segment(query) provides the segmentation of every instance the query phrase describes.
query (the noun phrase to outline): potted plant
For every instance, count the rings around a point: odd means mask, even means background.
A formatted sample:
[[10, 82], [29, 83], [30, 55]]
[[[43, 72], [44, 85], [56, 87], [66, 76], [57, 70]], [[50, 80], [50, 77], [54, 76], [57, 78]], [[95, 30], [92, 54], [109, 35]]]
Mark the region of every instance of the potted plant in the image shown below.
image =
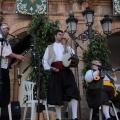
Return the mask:
[[[39, 54], [38, 59], [34, 59], [34, 62], [36, 62], [37, 68], [37, 69], [34, 68], [34, 64], [32, 65], [31, 70], [31, 71], [28, 76], [30, 80], [31, 81], [38, 82], [36, 83], [40, 82], [40, 98], [42, 99], [46, 99], [46, 95], [47, 89], [46, 84], [47, 86], [47, 81], [49, 73], [49, 71], [45, 71], [43, 68], [42, 64], [42, 60], [46, 47], [50, 44], [54, 42], [54, 38], [53, 33], [55, 30], [59, 29], [59, 25], [60, 25], [59, 21], [53, 21], [49, 19], [50, 18], [43, 16], [38, 15], [40, 14], [37, 14], [33, 15], [33, 16], [32, 20], [28, 26], [28, 34], [32, 35], [32, 36], [34, 40], [34, 51], [36, 55]], [[36, 96], [37, 90], [37, 85], [36, 88], [34, 90], [34, 96]], [[39, 79], [40, 76], [40, 81], [38, 81]], [[30, 60], [31, 62], [31, 57]]]
[[[94, 33], [93, 36], [93, 37], [91, 41], [88, 45], [87, 50], [86, 49], [83, 53], [84, 69], [82, 70], [83, 76], [84, 76], [87, 70], [90, 69], [91, 64], [92, 60], [100, 60], [102, 63], [102, 65], [107, 67], [110, 68], [111, 66], [110, 57], [109, 59], [110, 52], [109, 48], [107, 44], [107, 37], [102, 35], [103, 34], [98, 33], [100, 34], [95, 35]], [[86, 88], [86, 83], [83, 79], [83, 88]]]

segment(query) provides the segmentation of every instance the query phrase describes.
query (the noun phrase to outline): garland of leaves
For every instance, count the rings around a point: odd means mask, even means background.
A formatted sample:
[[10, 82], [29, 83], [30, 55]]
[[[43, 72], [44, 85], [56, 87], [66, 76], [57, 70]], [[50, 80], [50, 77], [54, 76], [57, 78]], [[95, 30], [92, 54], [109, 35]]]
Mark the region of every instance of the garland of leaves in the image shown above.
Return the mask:
[[[40, 59], [36, 59], [35, 61], [38, 67], [39, 63], [40, 65], [40, 72], [39, 74], [39, 71], [34, 68], [34, 63], [31, 68], [31, 72], [29, 73], [29, 77], [30, 81], [32, 81], [36, 82], [37, 79], [38, 81], [39, 75], [40, 74], [40, 96], [41, 99], [45, 99], [46, 97], [47, 88], [46, 88], [48, 76], [49, 74], [49, 72], [44, 70], [42, 64], [42, 60], [45, 50], [49, 44], [53, 43], [54, 42], [54, 38], [53, 33], [55, 30], [59, 29], [59, 21], [54, 21], [54, 22], [47, 17], [44, 17], [37, 14], [33, 15], [33, 16], [32, 20], [28, 26], [28, 30], [27, 30], [30, 35], [34, 38], [34, 52], [39, 55], [41, 55], [38, 58]], [[35, 91], [34, 93], [36, 93], [36, 88]], [[37, 57], [34, 57], [36, 58], [37, 58]]]
[[[111, 53], [107, 44], [107, 37], [104, 36], [99, 33], [99, 35], [95, 36], [93, 33], [93, 37], [89, 45], [88, 44], [88, 49], [84, 51], [83, 55], [84, 65], [84, 69], [82, 71], [83, 75], [85, 75], [86, 71], [90, 69], [91, 63], [93, 60], [97, 60], [101, 61], [103, 66], [105, 66], [109, 68], [111, 68], [111, 64], [109, 56], [110, 54]], [[87, 82], [83, 81], [83, 87], [86, 88], [86, 83]]]

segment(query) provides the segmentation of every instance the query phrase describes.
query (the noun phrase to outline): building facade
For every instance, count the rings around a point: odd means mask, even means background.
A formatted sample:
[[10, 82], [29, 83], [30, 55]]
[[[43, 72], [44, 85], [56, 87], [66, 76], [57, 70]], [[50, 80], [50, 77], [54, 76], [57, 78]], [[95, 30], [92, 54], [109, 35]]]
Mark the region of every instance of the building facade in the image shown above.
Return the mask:
[[[120, 53], [119, 55], [120, 47], [120, 34], [120, 16], [115, 16], [113, 13], [114, 9], [113, 4], [113, 0], [48, 0], [47, 7], [48, 7], [47, 16], [52, 20], [59, 20], [61, 24], [61, 30], [65, 31], [67, 26], [66, 24], [66, 20], [69, 16], [70, 11], [73, 11], [74, 15], [74, 17], [78, 19], [78, 22], [76, 35], [78, 35], [83, 32], [87, 29], [82, 13], [86, 8], [88, 6], [95, 11], [94, 18], [94, 22], [92, 28], [97, 30], [102, 33], [102, 27], [100, 21], [104, 16], [104, 15], [108, 15], [113, 19], [112, 28], [112, 33], [108, 38], [108, 44], [110, 48], [111, 53], [110, 58], [112, 62], [113, 68], [115, 67], [119, 67], [120, 65]], [[32, 15], [15, 14], [16, 4], [16, 0], [0, 0], [0, 14], [4, 19], [3, 23], [4, 22], [9, 24], [10, 26], [10, 33], [17, 36], [21, 38], [25, 37], [27, 34], [27, 27], [32, 18]], [[22, 86], [20, 85], [21, 86], [18, 85], [17, 74], [17, 66], [14, 64], [10, 70], [11, 82], [11, 101], [14, 101], [19, 100], [22, 106], [23, 101], [22, 90]], [[83, 85], [82, 81], [84, 76], [81, 76], [81, 72], [83, 67], [84, 67], [84, 63], [80, 60], [79, 67], [79, 87], [82, 100], [81, 101], [81, 112], [84, 118], [88, 117], [89, 112], [85, 96], [83, 92]], [[78, 43], [81, 45], [83, 49], [87, 49], [87, 45], [89, 44], [89, 41], [82, 42], [81, 40], [78, 40]], [[25, 62], [21, 64], [21, 67], [20, 72], [22, 72], [26, 66], [27, 66]], [[79, 48], [78, 49], [78, 56], [82, 56], [83, 55], [83, 51]], [[65, 33], [65, 37], [72, 41], [67, 34], [68, 33]], [[116, 83], [120, 83], [120, 80], [119, 82], [120, 76], [117, 72], [118, 82]], [[21, 81], [25, 80], [25, 79], [24, 75], [21, 79]], [[29, 71], [29, 69], [25, 74], [27, 75]], [[27, 54], [29, 55], [29, 51]]]

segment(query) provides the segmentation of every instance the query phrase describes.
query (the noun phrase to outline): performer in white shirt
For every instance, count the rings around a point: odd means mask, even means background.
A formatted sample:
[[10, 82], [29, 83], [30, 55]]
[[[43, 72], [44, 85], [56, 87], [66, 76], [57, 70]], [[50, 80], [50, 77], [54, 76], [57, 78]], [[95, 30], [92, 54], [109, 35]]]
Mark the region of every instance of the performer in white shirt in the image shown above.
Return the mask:
[[10, 101], [10, 83], [9, 72], [8, 67], [9, 61], [9, 57], [12, 57], [17, 59], [20, 60], [24, 61], [26, 58], [25, 56], [13, 53], [10, 45], [7, 40], [7, 37], [9, 33], [10, 28], [9, 27], [7, 23], [2, 23], [0, 27], [0, 48], [1, 64], [1, 69], [0, 67], [1, 71], [0, 76], [1, 77], [0, 82], [1, 83], [0, 86], [2, 89], [0, 89], [0, 107], [4, 107], [8, 105]]
[[87, 82], [88, 86], [86, 95], [88, 104], [89, 107], [92, 108], [96, 109], [100, 107], [102, 104], [103, 109], [103, 113], [105, 117], [106, 120], [112, 120], [110, 115], [109, 112], [109, 107], [110, 109], [109, 103], [110, 105], [109, 100], [111, 100], [113, 102], [116, 107], [116, 108], [120, 109], [120, 94], [116, 89], [114, 85], [114, 81], [117, 81], [117, 78], [114, 71], [110, 72], [106, 71], [104, 71], [104, 74], [100, 69], [99, 71], [99, 67], [103, 67], [102, 66], [101, 62], [97, 60], [93, 60], [91, 64], [91, 69], [86, 72], [85, 77], [85, 81]]
[[[51, 73], [48, 80], [47, 95], [47, 100], [48, 104], [55, 105], [57, 116], [57, 120], [61, 120], [61, 107], [64, 103], [64, 101], [71, 101], [72, 111], [72, 120], [78, 120], [77, 115], [77, 110], [78, 100], [80, 100], [80, 94], [76, 84], [74, 76], [72, 72], [69, 68], [70, 67], [64, 67], [62, 63], [62, 59], [65, 52], [65, 48], [63, 44], [61, 43], [63, 35], [63, 31], [59, 30], [58, 30], [54, 32], [55, 42], [51, 45], [49, 45], [46, 49], [45, 53], [42, 60], [43, 64], [45, 70], [51, 70]], [[66, 51], [69, 53], [74, 53], [74, 50], [66, 43], [67, 46]]]

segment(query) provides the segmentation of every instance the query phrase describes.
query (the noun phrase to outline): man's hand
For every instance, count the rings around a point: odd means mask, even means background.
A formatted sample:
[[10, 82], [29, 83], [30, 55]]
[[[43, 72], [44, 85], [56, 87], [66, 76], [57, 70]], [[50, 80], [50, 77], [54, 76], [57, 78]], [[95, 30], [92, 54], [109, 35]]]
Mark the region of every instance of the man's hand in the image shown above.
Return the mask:
[[17, 54], [16, 57], [16, 59], [24, 61], [26, 60], [26, 56], [21, 55]]
[[51, 67], [50, 69], [55, 72], [59, 72], [59, 69], [55, 68], [56, 67]]
[[66, 45], [67, 47], [70, 46], [70, 43], [67, 39], [66, 41]]
[[25, 56], [18, 54], [12, 53], [8, 56], [10, 57], [17, 58], [15, 59], [25, 61], [26, 60], [26, 56], [24, 55]]

